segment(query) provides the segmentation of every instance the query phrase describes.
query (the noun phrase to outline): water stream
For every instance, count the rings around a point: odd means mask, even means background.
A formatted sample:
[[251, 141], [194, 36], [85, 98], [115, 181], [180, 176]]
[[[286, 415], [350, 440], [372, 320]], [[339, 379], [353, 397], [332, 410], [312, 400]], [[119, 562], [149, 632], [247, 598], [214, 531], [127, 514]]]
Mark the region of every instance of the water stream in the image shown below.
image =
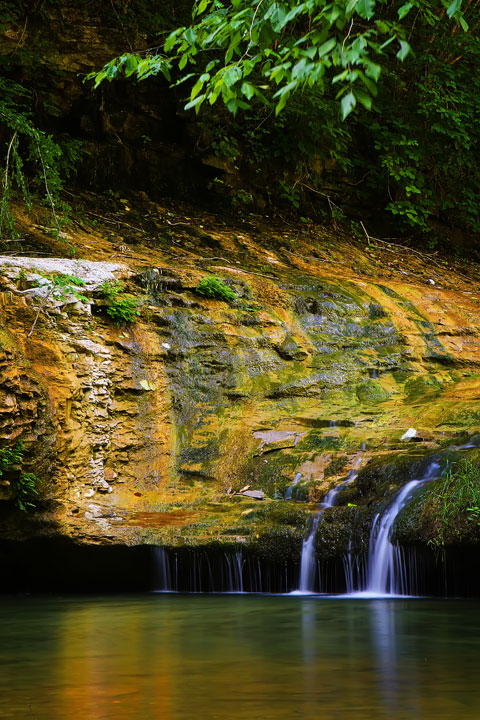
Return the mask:
[[316, 567], [315, 544], [316, 534], [320, 520], [325, 510], [334, 506], [337, 496], [345, 486], [351, 483], [357, 477], [357, 472], [352, 469], [348, 474], [346, 479], [341, 483], [329, 490], [320, 506], [319, 512], [315, 515], [310, 529], [304, 539], [302, 547], [299, 586], [298, 591], [301, 593], [310, 593], [314, 592], [315, 584], [315, 573]]
[[298, 472], [296, 474], [292, 484], [288, 487], [285, 493], [284, 500], [288, 500], [292, 499], [292, 494], [294, 490], [294, 489], [300, 480], [302, 476], [302, 474]]
[[404, 595], [409, 592], [407, 580], [407, 571], [402, 550], [398, 545], [394, 545], [391, 540], [395, 521], [398, 515], [405, 506], [416, 489], [439, 476], [440, 472], [440, 466], [437, 461], [432, 461], [421, 478], [408, 482], [396, 496], [387, 509], [375, 516], [370, 537], [366, 591], [373, 594]]
[[[159, 591], [244, 593], [243, 592], [310, 594], [317, 592], [342, 593], [366, 597], [414, 595], [425, 592], [425, 579], [432, 570], [426, 572], [425, 559], [419, 558], [415, 549], [405, 549], [391, 541], [397, 516], [421, 487], [441, 475], [441, 460], [437, 458], [429, 463], [424, 472], [401, 488], [386, 507], [375, 516], [370, 534], [368, 554], [355, 552], [355, 538], [351, 539], [345, 557], [330, 561], [317, 562], [315, 549], [317, 533], [325, 511], [337, 504], [338, 496], [357, 476], [357, 470], [352, 468], [343, 482], [328, 491], [313, 518], [303, 541], [300, 562], [300, 573], [294, 559], [274, 561], [266, 558], [262, 559], [242, 550], [219, 550], [212, 554], [202, 550], [180, 554], [180, 568], [177, 551], [168, 551], [163, 548], [154, 548], [155, 588]], [[433, 583], [437, 592], [447, 592], [447, 575], [444, 579]], [[290, 497], [301, 476], [298, 472], [293, 483], [288, 489], [285, 498]], [[472, 443], [456, 449], [464, 449], [478, 446]]]

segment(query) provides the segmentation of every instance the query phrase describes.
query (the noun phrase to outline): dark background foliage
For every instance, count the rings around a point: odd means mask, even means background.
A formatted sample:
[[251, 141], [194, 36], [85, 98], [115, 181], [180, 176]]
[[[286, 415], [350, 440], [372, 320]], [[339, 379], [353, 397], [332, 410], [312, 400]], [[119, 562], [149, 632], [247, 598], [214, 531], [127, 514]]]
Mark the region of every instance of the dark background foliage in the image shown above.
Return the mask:
[[0, 142], [3, 170], [0, 230], [5, 235], [15, 230], [7, 209], [11, 194], [20, 193], [27, 203], [31, 191], [38, 191], [62, 214], [62, 182], [100, 190], [142, 189], [157, 198], [169, 195], [239, 210], [272, 208], [305, 219], [348, 220], [356, 233], [362, 232], [360, 221], [372, 232], [395, 237], [415, 235], [430, 242], [474, 243], [480, 230], [479, 203], [480, 186], [479, 151], [480, 44], [479, 23], [474, 16], [467, 33], [453, 22], [435, 25], [412, 13], [409, 40], [414, 50], [401, 64], [394, 54], [385, 56], [379, 91], [370, 109], [362, 108], [342, 122], [334, 86], [308, 87], [292, 95], [280, 115], [261, 101], [234, 116], [221, 104], [203, 105], [197, 116], [183, 110], [189, 83], [171, 88], [165, 78], [153, 77], [141, 82], [122, 79], [94, 90], [82, 81], [87, 73], [98, 69], [114, 55], [154, 47], [171, 28], [189, 22], [192, 2], [151, 2], [27, 0], [3, 3], [0, 12]]

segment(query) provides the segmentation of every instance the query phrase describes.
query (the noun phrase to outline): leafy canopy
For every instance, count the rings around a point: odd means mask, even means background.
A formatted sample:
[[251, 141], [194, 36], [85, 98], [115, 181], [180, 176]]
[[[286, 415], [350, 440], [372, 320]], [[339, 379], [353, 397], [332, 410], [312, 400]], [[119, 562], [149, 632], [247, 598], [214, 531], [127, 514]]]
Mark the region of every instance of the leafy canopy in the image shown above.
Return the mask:
[[319, 0], [278, 0], [274, 2], [263, 0], [197, 0], [194, 6], [191, 25], [173, 29], [160, 46], [143, 54], [127, 53], [107, 63], [100, 72], [91, 74], [96, 87], [105, 79], [111, 80], [121, 74], [142, 79], [161, 73], [169, 82], [180, 74], [177, 84], [190, 81], [190, 96], [185, 108], [198, 110], [204, 102], [213, 105], [220, 98], [232, 113], [250, 108], [254, 102], [275, 106], [276, 114], [281, 111], [293, 93], [308, 88], [334, 86], [340, 101], [342, 118], [346, 118], [358, 104], [370, 109], [378, 90], [378, 85], [385, 58], [395, 56], [402, 62], [411, 51], [409, 36], [413, 25], [420, 20], [428, 24], [432, 29], [442, 22], [457, 21], [465, 31], [469, 28], [462, 9], [462, 0]]

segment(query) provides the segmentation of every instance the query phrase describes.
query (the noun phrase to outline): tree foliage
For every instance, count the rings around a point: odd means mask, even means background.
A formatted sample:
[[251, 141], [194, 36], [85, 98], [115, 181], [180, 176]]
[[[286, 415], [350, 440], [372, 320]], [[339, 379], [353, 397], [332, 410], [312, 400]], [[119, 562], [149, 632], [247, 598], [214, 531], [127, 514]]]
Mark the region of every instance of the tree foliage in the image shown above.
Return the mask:
[[[369, 208], [372, 214], [389, 215], [398, 230], [430, 232], [435, 223], [459, 224], [470, 232], [480, 232], [480, 172], [477, 161], [480, 145], [480, 132], [477, 121], [480, 105], [480, 80], [476, 71], [480, 61], [480, 18], [475, 0], [286, 0], [270, 2], [263, 0], [196, 0], [190, 24], [165, 33], [159, 45], [144, 53], [127, 53], [108, 62], [100, 72], [92, 74], [96, 85], [123, 75], [142, 80], [161, 73], [172, 85], [185, 87], [188, 94], [185, 109], [198, 112], [212, 149], [238, 168], [249, 166], [262, 184], [261, 166], [277, 164], [262, 191], [299, 207], [302, 202], [334, 214], [341, 211], [338, 205]], [[332, 201], [324, 186], [327, 175], [343, 188], [343, 199]]]
[[341, 105], [341, 115], [345, 119], [358, 104], [371, 110], [385, 60], [393, 55], [402, 62], [411, 51], [409, 40], [413, 22], [425, 22], [432, 28], [454, 17], [464, 30], [468, 30], [468, 24], [461, 9], [462, 0], [325, 0], [278, 0], [272, 3], [261, 0], [232, 0], [230, 4], [219, 0], [197, 0], [194, 6], [192, 22], [188, 27], [179, 27], [171, 32], [160, 47], [143, 55], [128, 53], [111, 61], [95, 77], [96, 86], [105, 79], [111, 80], [120, 73], [142, 79], [161, 73], [170, 81], [173, 68], [182, 74], [179, 82], [191, 81], [190, 97], [185, 109], [198, 108], [207, 101], [212, 106], [220, 97], [232, 113], [250, 108], [255, 100], [268, 104], [273, 103], [277, 114], [284, 108], [291, 95], [300, 90], [316, 87], [323, 89], [328, 84], [335, 85]]

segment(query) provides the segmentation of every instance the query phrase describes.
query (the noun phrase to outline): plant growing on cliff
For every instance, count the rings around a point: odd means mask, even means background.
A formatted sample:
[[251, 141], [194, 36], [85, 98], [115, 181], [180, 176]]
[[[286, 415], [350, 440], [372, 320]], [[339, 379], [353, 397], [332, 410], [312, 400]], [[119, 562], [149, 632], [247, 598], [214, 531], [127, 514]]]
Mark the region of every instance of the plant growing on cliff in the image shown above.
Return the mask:
[[100, 293], [106, 302], [106, 313], [114, 320], [119, 323], [124, 323], [128, 324], [133, 323], [140, 314], [138, 308], [139, 300], [132, 295], [125, 292], [125, 288], [124, 284], [118, 281], [105, 281], [99, 288]]
[[41, 311], [46, 311], [47, 306], [50, 298], [66, 300], [70, 294], [79, 302], [88, 302], [88, 298], [78, 290], [86, 285], [85, 281], [73, 275], [60, 273], [52, 276], [43, 275], [41, 280], [36, 283], [38, 287], [47, 287], [47, 292], [39, 302], [36, 315], [33, 323], [28, 335], [29, 338], [33, 333]]
[[436, 515], [436, 529], [435, 534], [429, 542], [431, 547], [442, 550], [445, 546], [447, 538], [458, 536], [461, 532], [462, 527], [474, 520], [478, 522], [480, 515], [480, 466], [466, 458], [462, 458], [457, 461], [449, 462], [440, 485], [434, 493], [434, 499]]
[[5, 473], [11, 474], [10, 483], [13, 492], [14, 500], [18, 508], [25, 512], [36, 507], [35, 499], [38, 494], [38, 487], [40, 480], [34, 473], [24, 473], [22, 469], [25, 448], [22, 440], [19, 440], [15, 445], [3, 447], [0, 451], [0, 477]]
[[234, 303], [238, 298], [237, 294], [220, 278], [213, 276], [208, 276], [210, 277], [203, 278], [195, 288], [196, 293], [203, 296], [214, 299], [222, 300], [228, 303]]
[[[18, 238], [11, 204], [15, 194], [19, 194], [29, 210], [32, 206], [31, 190], [40, 192], [46, 205], [50, 208], [57, 236], [62, 224], [60, 213], [66, 214], [69, 206], [61, 200], [62, 178], [68, 177], [74, 169], [82, 153], [81, 143], [77, 141], [59, 143], [49, 134], [39, 129], [33, 122], [31, 107], [35, 104], [36, 100], [32, 92], [20, 84], [0, 75], [0, 136], [6, 136], [5, 150], [1, 159], [0, 182], [0, 241], [7, 236]], [[26, 165], [29, 169], [29, 174], [25, 170]]]

